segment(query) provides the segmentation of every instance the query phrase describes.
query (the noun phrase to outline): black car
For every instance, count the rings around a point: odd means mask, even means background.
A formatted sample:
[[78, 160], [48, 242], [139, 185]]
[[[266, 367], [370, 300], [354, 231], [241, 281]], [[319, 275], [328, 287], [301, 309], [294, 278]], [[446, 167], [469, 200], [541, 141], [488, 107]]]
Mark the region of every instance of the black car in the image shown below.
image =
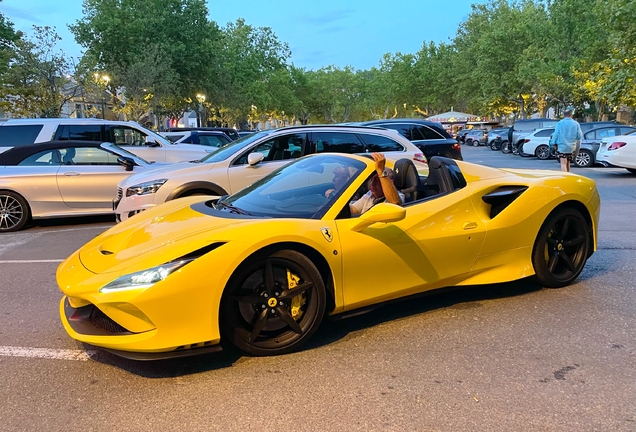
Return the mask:
[[460, 146], [456, 140], [451, 137], [441, 124], [421, 119], [385, 119], [356, 123], [357, 125], [379, 127], [396, 130], [403, 136], [408, 139], [422, 151], [427, 162], [434, 156], [440, 156], [447, 157], [458, 160], [463, 160]]

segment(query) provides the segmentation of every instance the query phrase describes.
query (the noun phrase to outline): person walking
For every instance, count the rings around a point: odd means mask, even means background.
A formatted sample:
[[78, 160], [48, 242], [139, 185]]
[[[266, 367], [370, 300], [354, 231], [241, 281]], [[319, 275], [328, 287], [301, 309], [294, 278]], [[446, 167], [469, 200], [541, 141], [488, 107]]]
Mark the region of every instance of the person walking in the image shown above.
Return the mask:
[[569, 172], [571, 162], [574, 162], [580, 148], [582, 136], [582, 131], [578, 122], [572, 119], [574, 108], [569, 105], [564, 112], [564, 118], [558, 122], [550, 140], [550, 144], [555, 146], [556, 156], [559, 160], [562, 171]]

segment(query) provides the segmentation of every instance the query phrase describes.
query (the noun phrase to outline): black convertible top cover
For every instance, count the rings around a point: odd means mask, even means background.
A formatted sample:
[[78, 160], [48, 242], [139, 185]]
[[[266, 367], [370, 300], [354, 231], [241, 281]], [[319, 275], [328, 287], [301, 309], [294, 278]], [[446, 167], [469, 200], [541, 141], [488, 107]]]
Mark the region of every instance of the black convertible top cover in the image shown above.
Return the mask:
[[14, 147], [4, 152], [0, 153], [0, 166], [16, 166], [26, 158], [43, 151], [67, 148], [90, 147], [98, 148], [103, 143], [99, 141], [62, 140], [59, 140]]

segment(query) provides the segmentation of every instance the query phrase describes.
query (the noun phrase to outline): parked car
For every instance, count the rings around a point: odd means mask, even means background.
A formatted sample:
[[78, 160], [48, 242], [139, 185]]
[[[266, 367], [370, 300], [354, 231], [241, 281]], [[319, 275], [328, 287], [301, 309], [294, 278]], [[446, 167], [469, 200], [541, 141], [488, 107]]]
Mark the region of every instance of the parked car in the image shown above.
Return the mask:
[[534, 118], [530, 119], [522, 119], [516, 120], [512, 126], [512, 141], [509, 143], [509, 134], [505, 134], [505, 137], [502, 136], [503, 140], [501, 147], [502, 152], [506, 153], [515, 152], [517, 151], [520, 140], [531, 133], [539, 129], [543, 129], [556, 126], [559, 120], [558, 119], [538, 118]]
[[357, 124], [363, 126], [381, 127], [395, 130], [418, 147], [424, 155], [425, 161], [429, 161], [434, 156], [440, 156], [449, 157], [458, 160], [462, 160], [461, 148], [457, 141], [451, 137], [441, 124], [421, 119], [385, 119], [362, 122]]
[[466, 135], [473, 129], [462, 129], [458, 131], [455, 137], [458, 142], [462, 144], [466, 143], [465, 142], [465, 139]]
[[138, 213], [173, 199], [193, 195], [224, 195], [236, 192], [248, 186], [273, 171], [301, 156], [316, 153], [332, 152], [339, 153], [357, 153], [382, 152], [389, 159], [407, 158], [416, 161], [421, 168], [426, 168], [421, 162], [423, 156], [420, 149], [393, 130], [369, 127], [334, 125], [318, 125], [314, 126], [296, 126], [258, 132], [230, 143], [197, 162], [172, 165], [127, 179], [119, 184], [116, 201], [116, 217], [118, 221], [127, 219]]
[[[433, 156], [428, 177], [418, 176], [411, 160], [402, 158], [395, 163], [396, 186], [413, 197], [402, 206], [381, 202], [359, 216], [352, 217], [349, 204], [366, 186], [375, 171], [374, 161], [364, 156], [331, 153], [312, 155], [297, 160], [238, 193], [218, 199], [191, 197], [167, 203], [107, 230], [68, 257], [57, 269], [57, 284], [64, 295], [58, 311], [65, 331], [75, 340], [103, 348], [124, 357], [148, 360], [198, 354], [219, 350], [222, 343], [232, 344], [249, 355], [281, 355], [297, 350], [310, 339], [326, 316], [336, 316], [442, 287], [489, 285], [534, 277], [537, 286], [557, 288], [573, 284], [596, 249], [600, 198], [594, 181], [583, 176], [542, 171], [498, 169]], [[337, 194], [326, 197], [336, 171], [350, 172], [350, 178]], [[380, 277], [375, 269], [390, 269], [390, 276]]]
[[486, 143], [486, 145], [492, 149], [493, 150], [499, 150], [498, 148], [496, 149], [492, 147], [495, 145], [495, 142], [498, 138], [505, 137], [509, 128], [507, 127], [505, 128], [498, 128], [490, 130], [487, 134]]
[[624, 168], [633, 174], [636, 174], [636, 131], [627, 134], [613, 137], [602, 138], [600, 147], [596, 156], [596, 160], [603, 165], [608, 166]]
[[471, 145], [476, 147], [480, 145], [485, 145], [487, 138], [487, 131], [482, 129], [472, 129], [465, 137], [465, 145]]
[[144, 128], [135, 122], [111, 121], [98, 119], [74, 118], [43, 118], [41, 119], [11, 119], [0, 124], [0, 152], [16, 146], [28, 145], [53, 140], [77, 140], [101, 142], [111, 142], [148, 161], [167, 162], [180, 162], [198, 159], [206, 155], [211, 150], [201, 146], [189, 144], [175, 144], [154, 132]]
[[544, 160], [548, 159], [552, 156], [550, 144], [550, 139], [556, 128], [552, 127], [550, 128], [545, 128], [534, 131], [521, 139], [518, 145], [518, 151], [520, 156], [535, 156], [539, 159]]
[[108, 214], [113, 214], [113, 196], [120, 181], [132, 174], [141, 172], [150, 168], [151, 164], [126, 150], [110, 143], [101, 143], [94, 141], [73, 141], [69, 140], [40, 143], [15, 147], [0, 154], [0, 232], [9, 232], [21, 229], [32, 219], [38, 219]]
[[[618, 124], [613, 124], [615, 125], [601, 127], [589, 130], [583, 134], [583, 137], [580, 149], [574, 161], [576, 166], [581, 167], [588, 167], [593, 166], [596, 162], [596, 155], [599, 149], [602, 138], [608, 138], [621, 135], [624, 135], [636, 130], [636, 128], [630, 126], [626, 126]], [[584, 125], [585, 123], [580, 124]]]
[[218, 131], [182, 131], [178, 132], [160, 132], [160, 134], [175, 144], [196, 144], [214, 147], [221, 147], [227, 144], [233, 140], [227, 136], [224, 132]]
[[258, 131], [256, 130], [251, 130], [246, 131], [242, 130], [240, 130], [236, 133], [238, 133], [239, 137], [242, 137], [241, 138], [252, 134]]
[[239, 139], [240, 137], [239, 133], [234, 128], [226, 127], [173, 127], [168, 129], [171, 132], [190, 131], [194, 130], [203, 131], [219, 131], [224, 133], [233, 140]]

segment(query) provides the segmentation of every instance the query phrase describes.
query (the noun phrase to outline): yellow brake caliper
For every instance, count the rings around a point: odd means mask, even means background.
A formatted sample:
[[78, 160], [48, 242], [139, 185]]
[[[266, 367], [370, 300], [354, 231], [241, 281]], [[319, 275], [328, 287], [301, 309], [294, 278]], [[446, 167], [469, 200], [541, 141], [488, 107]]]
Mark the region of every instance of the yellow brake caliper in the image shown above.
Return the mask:
[[[301, 309], [302, 303], [303, 303], [304, 293], [303, 293], [292, 298], [291, 303], [291, 308], [290, 312], [292, 317], [296, 320], [300, 318], [303, 312]], [[291, 273], [289, 269], [287, 269], [287, 274], [288, 286], [290, 290], [298, 286], [298, 282], [301, 281], [299, 277]]]

